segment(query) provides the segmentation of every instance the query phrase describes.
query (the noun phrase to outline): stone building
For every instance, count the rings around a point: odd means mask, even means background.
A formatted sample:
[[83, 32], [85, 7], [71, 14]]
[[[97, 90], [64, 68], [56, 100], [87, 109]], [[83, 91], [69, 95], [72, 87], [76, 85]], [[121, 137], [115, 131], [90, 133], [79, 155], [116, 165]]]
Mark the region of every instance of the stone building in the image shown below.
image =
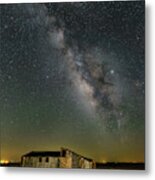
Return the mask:
[[55, 168], [86, 168], [88, 169], [95, 168], [95, 163], [93, 160], [80, 155], [66, 148], [61, 148], [61, 151], [33, 151], [22, 156], [21, 161], [21, 166], [24, 167], [30, 167]]
[[59, 163], [60, 153], [59, 151], [33, 151], [31, 152], [30, 152], [26, 154], [21, 157], [21, 166], [24, 167], [29, 167], [46, 168], [55, 168], [59, 167]]
[[95, 168], [95, 162], [91, 159], [85, 157], [76, 153], [71, 150], [65, 148], [61, 148], [60, 166], [58, 167], [63, 168], [89, 168], [87, 169]]

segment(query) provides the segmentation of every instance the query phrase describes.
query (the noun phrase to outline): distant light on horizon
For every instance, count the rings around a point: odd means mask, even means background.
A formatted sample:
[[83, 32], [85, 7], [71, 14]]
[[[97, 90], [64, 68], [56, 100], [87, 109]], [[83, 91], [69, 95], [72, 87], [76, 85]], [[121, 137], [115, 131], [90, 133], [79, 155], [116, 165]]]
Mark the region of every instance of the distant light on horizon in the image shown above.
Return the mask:
[[9, 160], [0, 160], [0, 163], [3, 164], [8, 164], [9, 162]]
[[103, 163], [107, 163], [108, 162], [104, 159], [100, 161]]

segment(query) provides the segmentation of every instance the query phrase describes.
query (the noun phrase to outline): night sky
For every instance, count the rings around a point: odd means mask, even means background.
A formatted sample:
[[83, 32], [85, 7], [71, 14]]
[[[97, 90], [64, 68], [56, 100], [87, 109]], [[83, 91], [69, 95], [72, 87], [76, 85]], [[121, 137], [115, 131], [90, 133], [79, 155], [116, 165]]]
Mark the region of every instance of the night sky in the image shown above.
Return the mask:
[[0, 5], [0, 100], [1, 144], [1, 159], [14, 160], [20, 160], [21, 155], [33, 150], [58, 150], [62, 147], [67, 147], [82, 155], [92, 158], [97, 161], [132, 162], [144, 162], [145, 128], [145, 56], [144, 52], [145, 40], [144, 36], [145, 6], [144, 1], [124, 1], [120, 2], [104, 2], [62, 3], [36, 4], [10, 4]]

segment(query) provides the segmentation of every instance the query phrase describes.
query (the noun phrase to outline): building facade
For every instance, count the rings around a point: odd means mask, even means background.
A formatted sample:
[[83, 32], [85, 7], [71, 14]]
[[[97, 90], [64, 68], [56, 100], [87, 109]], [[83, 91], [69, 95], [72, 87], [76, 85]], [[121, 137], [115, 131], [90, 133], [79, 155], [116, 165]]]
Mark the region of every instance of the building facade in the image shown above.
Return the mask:
[[65, 148], [61, 148], [61, 151], [33, 151], [22, 156], [21, 159], [21, 166], [24, 167], [30, 167], [47, 168], [84, 168], [90, 169], [95, 168], [95, 163], [93, 160], [80, 155], [70, 150]]
[[61, 152], [57, 151], [48, 152], [50, 151], [43, 152], [33, 151], [31, 152], [26, 154], [22, 156], [21, 161], [21, 166], [24, 167], [29, 167], [46, 168], [55, 168], [59, 167], [59, 161], [60, 153]]

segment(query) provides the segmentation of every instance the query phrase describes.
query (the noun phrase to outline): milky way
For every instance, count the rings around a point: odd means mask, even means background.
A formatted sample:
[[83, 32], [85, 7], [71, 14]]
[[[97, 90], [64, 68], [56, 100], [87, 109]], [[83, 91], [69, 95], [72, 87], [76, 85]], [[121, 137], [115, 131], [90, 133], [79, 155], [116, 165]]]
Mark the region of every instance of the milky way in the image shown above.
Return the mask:
[[84, 155], [99, 161], [144, 161], [145, 95], [144, 26], [144, 1], [126, 1], [124, 2], [72, 3], [20, 4], [0, 5], [0, 14], [1, 20], [0, 37], [1, 41], [0, 46], [0, 116], [2, 133], [2, 155], [3, 159], [18, 159], [22, 153], [33, 150], [56, 150], [63, 146], [70, 148]]
[[[103, 51], [101, 47], [94, 47], [90, 49], [88, 48], [83, 49], [79, 48], [75, 41], [72, 46], [68, 46], [65, 41], [65, 37], [64, 31], [68, 31], [62, 28], [60, 23], [58, 27], [54, 26], [56, 22], [56, 18], [52, 16], [53, 21], [50, 22], [50, 26], [54, 27], [54, 31], [49, 30], [49, 39], [53, 47], [59, 50], [63, 57], [62, 61], [63, 67], [67, 69], [68, 82], [72, 89], [73, 93], [77, 98], [79, 105], [83, 106], [84, 110], [92, 116], [96, 116], [100, 115], [101, 120], [105, 122], [105, 120], [108, 122], [110, 116], [115, 116], [115, 120], [119, 128], [123, 122], [122, 116], [123, 114], [119, 107], [122, 102], [122, 97], [123, 93], [127, 93], [126, 90], [125, 84], [123, 84], [123, 78], [120, 76], [124, 74], [119, 74], [120, 69], [124, 67], [119, 63], [116, 67], [115, 63], [116, 59], [106, 56]], [[106, 123], [101, 125], [106, 126]]]

